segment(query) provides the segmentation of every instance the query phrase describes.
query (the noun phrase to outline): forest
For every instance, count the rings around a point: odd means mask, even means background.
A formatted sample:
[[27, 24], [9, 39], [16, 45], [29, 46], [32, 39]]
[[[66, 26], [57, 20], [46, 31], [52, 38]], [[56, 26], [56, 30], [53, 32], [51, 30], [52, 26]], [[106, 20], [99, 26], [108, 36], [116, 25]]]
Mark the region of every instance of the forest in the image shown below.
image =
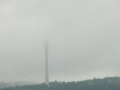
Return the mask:
[[50, 86], [45, 85], [44, 83], [35, 85], [27, 85], [21, 86], [11, 87], [1, 88], [0, 90], [120, 90], [120, 77], [105, 77], [107, 78], [99, 79], [101, 78], [96, 78], [88, 80], [72, 82], [60, 82], [55, 80], [54, 82], [50, 82], [49, 85]]

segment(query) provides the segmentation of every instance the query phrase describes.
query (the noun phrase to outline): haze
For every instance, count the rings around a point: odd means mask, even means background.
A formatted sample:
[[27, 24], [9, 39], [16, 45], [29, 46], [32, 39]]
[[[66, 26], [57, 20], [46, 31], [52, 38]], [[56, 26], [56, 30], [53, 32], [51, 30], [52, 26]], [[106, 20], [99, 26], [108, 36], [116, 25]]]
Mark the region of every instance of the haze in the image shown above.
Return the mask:
[[8, 82], [15, 81], [41, 82], [44, 82], [44, 42], [46, 38], [48, 38], [49, 44], [49, 77], [50, 81], [58, 80], [59, 81], [77, 81], [94, 78], [94, 77], [101, 78], [109, 76], [120, 76], [120, 0], [0, 0], [0, 81], [4, 81]]

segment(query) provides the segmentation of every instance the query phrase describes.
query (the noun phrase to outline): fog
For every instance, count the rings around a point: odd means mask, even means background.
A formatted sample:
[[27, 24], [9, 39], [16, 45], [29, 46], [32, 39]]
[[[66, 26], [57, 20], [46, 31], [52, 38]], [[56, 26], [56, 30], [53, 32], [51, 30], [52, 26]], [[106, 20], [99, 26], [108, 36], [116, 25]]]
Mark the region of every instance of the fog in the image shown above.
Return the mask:
[[44, 82], [44, 63], [45, 59], [44, 42], [46, 38], [48, 38], [49, 44], [49, 77], [50, 81], [58, 80], [59, 81], [77, 81], [94, 78], [94, 77], [101, 78], [109, 76], [120, 76], [120, 65], [119, 67], [120, 59], [120, 0], [0, 0], [0, 81], [10, 82], [13, 81], [17, 81], [40, 82]]

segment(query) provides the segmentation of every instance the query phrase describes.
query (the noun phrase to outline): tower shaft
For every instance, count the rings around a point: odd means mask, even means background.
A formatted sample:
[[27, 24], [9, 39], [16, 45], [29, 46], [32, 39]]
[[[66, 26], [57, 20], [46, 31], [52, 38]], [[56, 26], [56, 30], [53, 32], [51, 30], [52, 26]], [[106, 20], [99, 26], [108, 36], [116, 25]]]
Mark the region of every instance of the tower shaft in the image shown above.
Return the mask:
[[45, 84], [49, 86], [49, 80], [48, 67], [48, 44], [46, 42], [45, 49]]

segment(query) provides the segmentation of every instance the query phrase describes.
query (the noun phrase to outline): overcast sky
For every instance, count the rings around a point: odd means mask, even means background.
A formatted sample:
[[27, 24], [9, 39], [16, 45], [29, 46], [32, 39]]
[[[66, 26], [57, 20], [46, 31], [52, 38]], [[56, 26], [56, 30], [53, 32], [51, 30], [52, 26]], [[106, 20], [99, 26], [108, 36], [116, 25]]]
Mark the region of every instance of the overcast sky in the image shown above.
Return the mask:
[[4, 81], [8, 82], [13, 81], [17, 81], [40, 82], [44, 82], [44, 44], [45, 38], [48, 38], [49, 44], [49, 77], [50, 81], [58, 80], [59, 81], [78, 81], [87, 79], [91, 79], [95, 77], [97, 78], [101, 78], [109, 76], [120, 76], [120, 0], [0, 0], [0, 81]]

